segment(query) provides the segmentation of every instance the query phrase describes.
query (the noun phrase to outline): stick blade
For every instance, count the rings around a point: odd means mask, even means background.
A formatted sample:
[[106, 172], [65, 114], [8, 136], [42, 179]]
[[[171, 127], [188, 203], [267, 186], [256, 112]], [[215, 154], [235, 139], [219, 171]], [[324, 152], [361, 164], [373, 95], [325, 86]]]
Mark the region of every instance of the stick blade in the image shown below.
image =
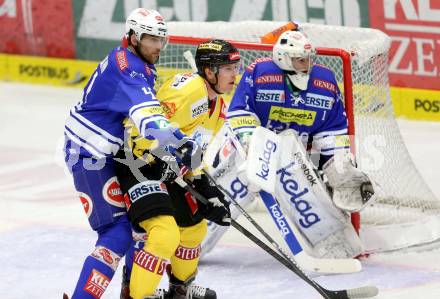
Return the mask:
[[362, 271], [362, 266], [359, 260], [355, 259], [321, 259], [312, 257], [308, 255], [303, 251], [295, 255], [295, 259], [301, 267], [308, 271], [319, 273], [334, 274], [356, 273]]
[[365, 298], [369, 298], [377, 296], [379, 292], [378, 288], [375, 286], [364, 286], [366, 287], [361, 287], [347, 290], [347, 297], [350, 299]]

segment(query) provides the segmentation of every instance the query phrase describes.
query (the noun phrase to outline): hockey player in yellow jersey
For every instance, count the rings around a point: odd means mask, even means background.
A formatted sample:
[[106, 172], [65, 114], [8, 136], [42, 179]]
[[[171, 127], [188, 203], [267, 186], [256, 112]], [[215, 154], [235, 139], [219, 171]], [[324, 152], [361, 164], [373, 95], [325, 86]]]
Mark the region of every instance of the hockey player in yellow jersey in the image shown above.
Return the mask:
[[[194, 188], [210, 201], [210, 205], [204, 205], [198, 202], [184, 189], [174, 182], [176, 172], [181, 171], [181, 164], [160, 148], [156, 147], [155, 141], [140, 137], [136, 128], [127, 120], [126, 131], [128, 143], [124, 150], [124, 162], [118, 165], [118, 176], [128, 209], [128, 214], [135, 231], [146, 232], [145, 238], [138, 238], [130, 252], [126, 256], [121, 297], [127, 299], [162, 298], [181, 299], [185, 298], [204, 299], [215, 299], [217, 294], [213, 290], [192, 284], [196, 275], [200, 251], [200, 245], [207, 233], [207, 219], [223, 226], [230, 226], [230, 217], [229, 204], [218, 189], [210, 185], [207, 178], [196, 171], [185, 174], [185, 178], [191, 181]], [[195, 139], [204, 151], [213, 135], [224, 125], [226, 106], [221, 94], [232, 91], [239, 68], [240, 55], [234, 46], [224, 40], [212, 40], [201, 44], [197, 47], [195, 59], [198, 73], [186, 73], [178, 74], [163, 84], [157, 94], [163, 114], [186, 135]], [[169, 290], [156, 289], [165, 270], [169, 277]], [[127, 163], [131, 155], [132, 159], [131, 163]]]

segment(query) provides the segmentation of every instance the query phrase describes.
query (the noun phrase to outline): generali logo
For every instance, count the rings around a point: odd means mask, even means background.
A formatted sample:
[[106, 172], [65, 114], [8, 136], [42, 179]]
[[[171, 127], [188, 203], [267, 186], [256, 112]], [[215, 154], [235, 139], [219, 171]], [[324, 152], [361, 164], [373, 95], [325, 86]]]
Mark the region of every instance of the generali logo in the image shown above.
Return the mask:
[[384, 31], [391, 37], [392, 43], [390, 51], [389, 69], [391, 85], [418, 88], [438, 89], [438, 85], [440, 74], [440, 1], [436, 0], [408, 0], [404, 1], [370, 0], [370, 7], [371, 27], [380, 29]]

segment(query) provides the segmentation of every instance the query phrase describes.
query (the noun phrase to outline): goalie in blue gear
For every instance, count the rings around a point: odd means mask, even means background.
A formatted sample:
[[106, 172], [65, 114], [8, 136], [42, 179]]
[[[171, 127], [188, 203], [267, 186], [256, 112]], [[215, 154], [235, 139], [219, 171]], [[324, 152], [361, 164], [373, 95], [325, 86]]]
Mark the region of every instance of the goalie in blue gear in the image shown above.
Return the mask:
[[[232, 99], [227, 115], [229, 127], [246, 152], [255, 129], [260, 125], [278, 134], [289, 131], [295, 132], [294, 136], [305, 149], [313, 148], [319, 155], [318, 168], [323, 171], [327, 179], [329, 189], [332, 190], [332, 200], [335, 206], [347, 212], [359, 211], [374, 200], [374, 184], [367, 175], [357, 168], [350, 153], [350, 140], [347, 129], [348, 123], [341, 94], [333, 71], [322, 65], [314, 63], [316, 52], [314, 47], [305, 34], [299, 31], [285, 31], [279, 38], [273, 48], [273, 57], [257, 58], [245, 71]], [[213, 247], [209, 240], [217, 240], [219, 236], [213, 237], [209, 236], [205, 245], [206, 251]], [[352, 256], [359, 252], [359, 243], [356, 239]], [[249, 185], [251, 191], [257, 191], [259, 186]], [[226, 171], [214, 169], [214, 173], [225, 173]]]

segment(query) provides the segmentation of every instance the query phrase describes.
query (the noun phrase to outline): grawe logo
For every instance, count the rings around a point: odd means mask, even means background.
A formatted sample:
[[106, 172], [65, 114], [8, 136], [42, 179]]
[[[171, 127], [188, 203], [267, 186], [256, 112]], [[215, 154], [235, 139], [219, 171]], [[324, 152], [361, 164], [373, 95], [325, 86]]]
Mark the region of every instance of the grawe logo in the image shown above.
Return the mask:
[[390, 52], [389, 69], [391, 85], [396, 86], [433, 89], [438, 89], [438, 83], [440, 75], [440, 2], [435, 0], [414, 0], [400, 1], [370, 0], [370, 7], [375, 8], [370, 10], [371, 27], [378, 28], [386, 32], [391, 38], [392, 42]]

